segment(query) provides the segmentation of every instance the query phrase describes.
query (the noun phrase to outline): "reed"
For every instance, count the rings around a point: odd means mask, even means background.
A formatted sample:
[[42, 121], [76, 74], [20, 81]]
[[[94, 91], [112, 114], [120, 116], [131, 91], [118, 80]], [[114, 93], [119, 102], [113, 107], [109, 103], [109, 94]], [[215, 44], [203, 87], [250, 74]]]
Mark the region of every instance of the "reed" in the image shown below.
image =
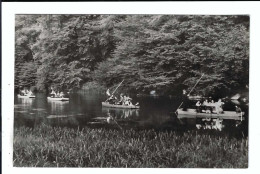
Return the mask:
[[48, 126], [43, 124], [33, 129], [26, 127], [15, 128], [14, 133], [14, 138], [13, 163], [15, 167], [121, 167], [132, 167], [139, 168], [156, 167], [160, 168], [164, 167], [173, 168], [248, 168], [248, 146], [247, 139], [241, 139], [205, 134], [199, 134], [195, 131], [189, 131], [182, 134], [172, 131], [157, 131], [152, 129], [148, 130], [134, 130], [136, 129], [123, 130], [100, 128], [95, 129], [86, 127], [83, 129], [78, 129], [55, 127]]

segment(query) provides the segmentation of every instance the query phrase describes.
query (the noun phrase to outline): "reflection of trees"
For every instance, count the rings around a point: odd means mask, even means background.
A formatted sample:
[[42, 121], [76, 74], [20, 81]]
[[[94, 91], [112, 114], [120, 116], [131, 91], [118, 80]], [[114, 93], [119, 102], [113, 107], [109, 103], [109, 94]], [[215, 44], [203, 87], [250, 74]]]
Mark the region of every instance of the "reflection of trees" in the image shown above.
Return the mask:
[[49, 101], [50, 106], [50, 110], [52, 114], [60, 114], [64, 113], [65, 108], [68, 107], [69, 102], [67, 101]]
[[32, 102], [33, 104], [34, 99], [30, 98], [18, 98], [18, 103], [20, 104], [15, 104], [15, 108], [18, 108], [27, 109], [32, 107]]
[[35, 108], [42, 108], [46, 109], [47, 107], [47, 100], [46, 96], [42, 94], [38, 94], [34, 101], [35, 102], [31, 105]]
[[76, 116], [70, 115], [66, 116], [68, 117], [62, 117], [52, 118], [48, 119], [48, 118], [43, 121], [46, 122], [48, 124], [56, 126], [56, 125], [59, 126], [79, 126], [80, 124], [80, 123]]

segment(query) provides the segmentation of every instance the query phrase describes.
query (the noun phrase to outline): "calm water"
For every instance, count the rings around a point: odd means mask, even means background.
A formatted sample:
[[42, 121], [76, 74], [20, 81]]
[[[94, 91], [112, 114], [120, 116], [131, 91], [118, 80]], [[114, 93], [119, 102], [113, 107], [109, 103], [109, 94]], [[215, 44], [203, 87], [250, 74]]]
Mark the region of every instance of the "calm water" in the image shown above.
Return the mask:
[[[181, 101], [175, 97], [170, 98], [168, 97], [153, 97], [149, 96], [145, 97], [133, 97], [134, 104], [137, 100], [140, 104], [140, 109], [118, 109], [102, 107], [101, 102], [105, 100], [106, 96], [102, 94], [96, 94], [89, 92], [81, 92], [70, 94], [70, 101], [48, 101], [45, 94], [36, 94], [36, 98], [32, 99], [15, 98], [14, 113], [14, 126], [16, 127], [23, 126], [34, 127], [42, 123], [54, 126], [71, 127], [82, 127], [86, 126], [101, 127], [112, 127], [135, 128], [150, 129], [148, 128], [163, 129], [173, 129], [183, 131], [190, 129], [197, 129], [201, 123], [201, 120], [195, 119], [178, 119], [174, 113]], [[227, 121], [223, 120], [223, 130], [233, 131], [239, 127], [237, 122], [233, 121]], [[230, 103], [226, 103], [224, 109], [225, 110], [234, 110], [234, 104]], [[107, 119], [111, 115], [116, 121]], [[191, 102], [192, 105], [195, 102]]]

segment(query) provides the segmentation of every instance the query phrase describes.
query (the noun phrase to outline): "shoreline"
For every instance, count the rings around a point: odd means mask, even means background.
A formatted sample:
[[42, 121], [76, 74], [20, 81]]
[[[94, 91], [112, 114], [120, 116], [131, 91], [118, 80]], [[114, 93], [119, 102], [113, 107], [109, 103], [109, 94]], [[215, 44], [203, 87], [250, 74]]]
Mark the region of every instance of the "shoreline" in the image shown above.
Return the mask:
[[248, 168], [248, 142], [247, 138], [238, 139], [234, 137], [222, 136], [206, 134], [197, 134], [197, 131], [188, 131], [181, 134], [174, 131], [157, 131], [153, 129], [147, 130], [137, 130], [133, 129], [123, 130], [100, 128], [92, 128], [86, 127], [82, 129], [75, 129], [63, 127], [53, 127], [43, 124], [33, 129], [22, 126], [14, 129], [13, 160], [14, 167], [89, 167], [146, 168], [154, 167], [163, 168]]

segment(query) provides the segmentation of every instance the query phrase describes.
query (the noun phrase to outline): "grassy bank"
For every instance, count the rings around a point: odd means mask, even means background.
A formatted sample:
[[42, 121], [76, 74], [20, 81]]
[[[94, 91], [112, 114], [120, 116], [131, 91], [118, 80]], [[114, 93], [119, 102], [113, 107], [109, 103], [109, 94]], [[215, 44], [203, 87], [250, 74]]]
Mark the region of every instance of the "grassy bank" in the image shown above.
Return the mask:
[[187, 132], [182, 135], [172, 132], [157, 132], [153, 130], [112, 130], [102, 128], [96, 129], [85, 128], [81, 130], [66, 128], [53, 127], [42, 125], [33, 129], [25, 127], [15, 128], [14, 137], [14, 166], [43, 167], [177, 167], [179, 168], [190, 167], [246, 168], [248, 165], [248, 149], [247, 142], [244, 138], [239, 140], [234, 138], [220, 137], [213, 135], [199, 135], [195, 132]]

